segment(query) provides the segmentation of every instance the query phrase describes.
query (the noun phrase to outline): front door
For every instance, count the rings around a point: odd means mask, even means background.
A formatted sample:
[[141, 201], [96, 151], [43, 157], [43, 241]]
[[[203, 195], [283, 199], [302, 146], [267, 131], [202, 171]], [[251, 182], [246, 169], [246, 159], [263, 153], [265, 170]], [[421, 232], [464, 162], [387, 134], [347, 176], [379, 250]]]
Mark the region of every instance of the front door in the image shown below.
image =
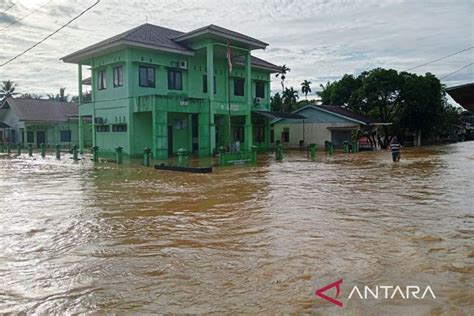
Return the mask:
[[173, 126], [168, 126], [168, 155], [169, 157], [173, 155]]
[[43, 142], [44, 145], [46, 140], [45, 137], [45, 132], [43, 131], [37, 131], [36, 133], [37, 143], [38, 149]]

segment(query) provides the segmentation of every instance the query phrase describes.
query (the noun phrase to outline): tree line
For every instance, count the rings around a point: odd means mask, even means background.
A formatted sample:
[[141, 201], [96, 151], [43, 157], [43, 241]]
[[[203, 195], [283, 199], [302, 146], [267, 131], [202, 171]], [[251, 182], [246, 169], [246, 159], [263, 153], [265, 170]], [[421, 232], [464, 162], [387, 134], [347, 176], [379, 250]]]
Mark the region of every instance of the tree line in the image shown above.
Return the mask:
[[60, 88], [59, 93], [55, 94], [56, 93], [50, 93], [45, 96], [47, 97], [33, 93], [21, 93], [16, 92], [18, 84], [10, 80], [2, 81], [2, 85], [0, 87], [0, 102], [7, 98], [12, 97], [16, 97], [25, 99], [44, 100], [44, 99], [49, 100], [61, 102], [77, 102], [78, 98], [79, 97], [70, 95], [65, 92], [66, 88]]
[[[401, 72], [391, 69], [376, 68], [372, 70], [363, 72], [357, 76], [346, 74], [339, 80], [320, 85], [322, 90], [317, 93], [322, 104], [340, 106], [375, 119], [381, 122], [393, 123], [382, 127], [382, 132], [376, 140], [374, 135], [367, 135], [374, 143], [378, 143], [385, 148], [394, 136], [399, 136], [402, 140], [407, 131], [420, 131], [424, 139], [429, 139], [448, 136], [459, 121], [461, 110], [452, 106], [447, 102], [445, 88], [436, 76], [430, 73], [423, 75], [405, 72]], [[298, 91], [284, 86], [284, 80], [289, 69], [285, 66], [282, 70], [285, 76], [280, 75], [283, 91], [281, 95], [277, 91], [271, 99], [271, 109], [275, 111], [282, 111], [291, 112], [309, 103], [315, 103], [315, 101], [307, 101], [307, 94], [311, 92], [310, 82], [306, 80], [301, 83], [301, 91], [306, 97], [304, 101], [299, 101]]]

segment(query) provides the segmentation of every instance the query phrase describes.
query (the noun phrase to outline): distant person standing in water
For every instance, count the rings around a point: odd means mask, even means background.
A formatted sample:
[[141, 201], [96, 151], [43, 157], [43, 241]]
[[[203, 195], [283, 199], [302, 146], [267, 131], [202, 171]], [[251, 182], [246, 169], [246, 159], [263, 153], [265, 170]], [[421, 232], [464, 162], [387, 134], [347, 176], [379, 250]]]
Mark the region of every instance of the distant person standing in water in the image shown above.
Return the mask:
[[394, 137], [391, 142], [390, 144], [390, 148], [392, 155], [393, 162], [397, 162], [400, 160], [401, 146], [397, 139], [397, 137]]

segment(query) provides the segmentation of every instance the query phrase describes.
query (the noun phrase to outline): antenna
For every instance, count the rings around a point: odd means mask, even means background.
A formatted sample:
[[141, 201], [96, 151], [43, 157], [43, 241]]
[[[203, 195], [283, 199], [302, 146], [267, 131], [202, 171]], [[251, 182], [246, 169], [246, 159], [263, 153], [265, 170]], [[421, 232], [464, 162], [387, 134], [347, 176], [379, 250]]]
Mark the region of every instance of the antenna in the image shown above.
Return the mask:
[[148, 23], [148, 16], [146, 16], [146, 23]]

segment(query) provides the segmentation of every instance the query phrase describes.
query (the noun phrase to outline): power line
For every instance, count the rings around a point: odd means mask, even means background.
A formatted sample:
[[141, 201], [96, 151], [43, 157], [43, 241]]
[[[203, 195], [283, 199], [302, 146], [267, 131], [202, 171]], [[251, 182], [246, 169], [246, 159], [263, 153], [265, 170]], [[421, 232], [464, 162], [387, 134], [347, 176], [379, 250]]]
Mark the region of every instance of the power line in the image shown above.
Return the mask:
[[474, 64], [474, 62], [471, 63], [466, 65], [465, 65], [458, 69], [440, 78], [440, 80], [452, 75], [470, 66]]
[[76, 20], [97, 5], [100, 1], [101, 0], [97, 0], [94, 4], [84, 10], [79, 14], [65, 24], [63, 25], [52, 33], [47, 36], [35, 44], [24, 51], [13, 57], [7, 61], [0, 65], [0, 67], [2, 67], [6, 65], [36, 47], [48, 39], [53, 36]]
[[29, 13], [22, 17], [18, 19], [17, 19], [6, 26], [0, 29], [0, 31], [2, 31], [19, 22], [25, 19], [34, 13], [35, 13], [53, 1], [54, 0], [49, 0], [49, 1], [45, 3], [36, 9], [29, 12]]
[[405, 71], [409, 71], [417, 68], [431, 64], [436, 62], [450, 57], [456, 55], [474, 48], [474, 46], [473, 46], [466, 48], [462, 50], [456, 52], [442, 57], [420, 65], [413, 67], [410, 68], [405, 70]]
[[12, 4], [7, 8], [3, 11], [2, 10], [1, 14], [7, 13], [6, 12], [15, 6], [18, 2], [18, 1]]

